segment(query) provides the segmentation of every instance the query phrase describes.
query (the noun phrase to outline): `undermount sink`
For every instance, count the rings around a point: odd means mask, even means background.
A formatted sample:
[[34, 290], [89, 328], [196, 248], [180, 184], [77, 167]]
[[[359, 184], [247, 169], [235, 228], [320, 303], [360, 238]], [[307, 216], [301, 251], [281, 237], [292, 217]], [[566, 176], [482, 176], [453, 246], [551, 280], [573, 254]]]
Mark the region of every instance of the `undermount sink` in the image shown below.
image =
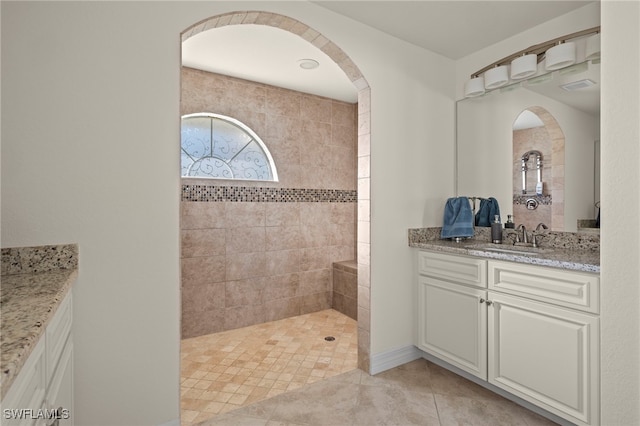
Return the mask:
[[530, 256], [536, 256], [540, 254], [539, 252], [529, 251], [525, 251], [514, 249], [497, 248], [491, 247], [487, 247], [482, 249], [482, 250], [487, 251], [503, 253], [514, 254], [518, 254]]
[[539, 247], [525, 246], [504, 245], [502, 246], [490, 243], [485, 244], [480, 244], [469, 247], [469, 248], [474, 249], [499, 253], [512, 254], [524, 255], [529, 256], [536, 256], [545, 253], [551, 250]]

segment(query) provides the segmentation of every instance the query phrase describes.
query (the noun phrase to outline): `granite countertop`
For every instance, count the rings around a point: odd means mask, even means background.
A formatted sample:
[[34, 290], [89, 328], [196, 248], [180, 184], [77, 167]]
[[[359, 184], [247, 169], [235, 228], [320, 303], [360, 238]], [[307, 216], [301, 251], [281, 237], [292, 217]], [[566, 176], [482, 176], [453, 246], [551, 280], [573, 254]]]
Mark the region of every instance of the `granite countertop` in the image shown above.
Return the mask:
[[0, 379], [1, 397], [3, 398], [34, 348], [57, 309], [77, 278], [77, 245], [65, 245], [63, 246], [44, 246], [29, 248], [18, 248], [2, 249], [2, 274], [0, 284]]
[[[593, 273], [600, 273], [600, 260], [599, 241], [590, 236], [584, 236], [573, 233], [549, 233], [550, 243], [537, 249], [528, 247], [515, 246], [508, 244], [492, 244], [483, 232], [479, 232], [474, 238], [466, 239], [460, 242], [439, 239], [439, 228], [409, 229], [409, 246], [415, 248], [501, 260]], [[498, 252], [491, 249], [504, 250]]]

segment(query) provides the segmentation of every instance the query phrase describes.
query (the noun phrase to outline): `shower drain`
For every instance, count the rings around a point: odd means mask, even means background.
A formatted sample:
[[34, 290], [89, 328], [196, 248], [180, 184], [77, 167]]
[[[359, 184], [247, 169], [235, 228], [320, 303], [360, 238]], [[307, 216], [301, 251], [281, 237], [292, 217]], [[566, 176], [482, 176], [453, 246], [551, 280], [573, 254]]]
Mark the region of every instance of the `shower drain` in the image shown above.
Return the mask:
[[335, 339], [336, 338], [332, 336], [328, 336], [323, 339], [326, 341], [334, 341]]

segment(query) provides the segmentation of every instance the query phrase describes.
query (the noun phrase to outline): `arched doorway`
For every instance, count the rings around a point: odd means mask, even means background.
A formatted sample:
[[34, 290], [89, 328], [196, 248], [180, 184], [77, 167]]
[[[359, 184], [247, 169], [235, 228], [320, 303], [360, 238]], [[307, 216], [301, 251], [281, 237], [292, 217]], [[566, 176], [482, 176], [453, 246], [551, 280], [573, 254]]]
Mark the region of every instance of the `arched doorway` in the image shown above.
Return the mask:
[[263, 25], [281, 29], [303, 39], [323, 52], [334, 61], [354, 85], [358, 92], [357, 139], [357, 235], [356, 239], [358, 275], [358, 368], [368, 372], [370, 368], [370, 211], [370, 91], [368, 83], [358, 68], [344, 51], [318, 31], [301, 22], [289, 17], [269, 12], [249, 11], [247, 12], [233, 12], [211, 17], [191, 26], [182, 33], [183, 42], [200, 32], [231, 25]]

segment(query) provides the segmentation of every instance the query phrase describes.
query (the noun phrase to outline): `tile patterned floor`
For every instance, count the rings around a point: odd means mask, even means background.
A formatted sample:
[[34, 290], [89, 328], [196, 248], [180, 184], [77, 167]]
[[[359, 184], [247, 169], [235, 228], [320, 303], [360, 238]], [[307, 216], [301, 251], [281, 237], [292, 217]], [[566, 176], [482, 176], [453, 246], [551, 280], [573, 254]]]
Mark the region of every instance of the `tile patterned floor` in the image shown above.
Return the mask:
[[[229, 331], [186, 339], [181, 342], [181, 425], [187, 426], [210, 419], [215, 416], [301, 387], [357, 368], [357, 322], [333, 309], [313, 313]], [[333, 336], [335, 341], [325, 341], [326, 336]]]
[[303, 425], [368, 426], [375, 425], [468, 426], [550, 426], [554, 423], [459, 376], [423, 359], [420, 359], [373, 376], [357, 369], [250, 405], [218, 416], [203, 423], [199, 426], [236, 426], [243, 425], [260, 426], [285, 425], [290, 426]]

